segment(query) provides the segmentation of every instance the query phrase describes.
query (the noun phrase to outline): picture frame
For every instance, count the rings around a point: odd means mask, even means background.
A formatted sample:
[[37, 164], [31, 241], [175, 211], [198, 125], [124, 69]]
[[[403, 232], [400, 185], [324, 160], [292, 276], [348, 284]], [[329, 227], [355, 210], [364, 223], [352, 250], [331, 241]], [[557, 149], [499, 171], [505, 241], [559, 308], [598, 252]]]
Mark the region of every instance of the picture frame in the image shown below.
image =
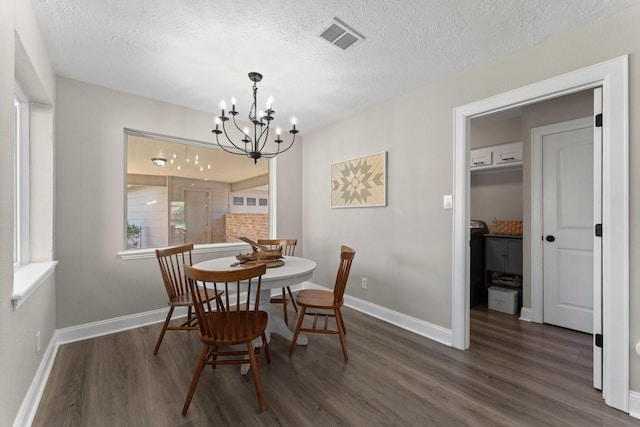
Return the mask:
[[386, 188], [387, 172], [387, 151], [377, 153], [331, 164], [331, 208], [374, 207], [386, 206], [387, 202]]

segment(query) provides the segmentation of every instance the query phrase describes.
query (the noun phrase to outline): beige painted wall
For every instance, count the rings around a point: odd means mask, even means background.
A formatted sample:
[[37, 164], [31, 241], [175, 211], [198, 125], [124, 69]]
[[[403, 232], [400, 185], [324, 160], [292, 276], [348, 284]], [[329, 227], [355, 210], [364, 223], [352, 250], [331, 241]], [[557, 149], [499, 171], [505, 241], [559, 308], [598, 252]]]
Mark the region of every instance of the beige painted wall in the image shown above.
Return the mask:
[[[42, 104], [31, 106], [31, 136], [37, 149], [31, 159], [39, 171], [39, 176], [32, 177], [31, 202], [33, 210], [31, 251], [33, 260], [51, 260], [52, 255], [53, 151], [53, 113], [50, 105], [55, 98], [55, 77], [29, 1], [10, 0], [0, 2], [0, 93], [0, 159], [0, 244], [0, 379], [0, 425], [11, 425], [54, 333], [56, 315], [55, 294], [56, 290], [54, 278], [47, 279], [17, 310], [13, 310], [11, 299], [13, 291], [13, 187], [9, 183], [13, 182], [13, 108], [14, 76], [29, 99]], [[35, 335], [40, 331], [42, 350], [37, 356]]]
[[[124, 227], [124, 192], [125, 185], [124, 128], [199, 141], [213, 141], [211, 131], [213, 114], [168, 104], [59, 77], [57, 84], [57, 111], [56, 132], [57, 144], [56, 251], [60, 262], [57, 274], [57, 302], [58, 306], [57, 327], [62, 328], [166, 307], [166, 297], [155, 258], [124, 261], [116, 254], [123, 249]], [[278, 158], [278, 206], [285, 214], [278, 218], [278, 230], [289, 236], [301, 236], [299, 169], [301, 150], [298, 146]], [[235, 250], [225, 253], [198, 255], [196, 261], [216, 256], [235, 255]]]
[[483, 220], [490, 229], [494, 220], [516, 220], [521, 221], [523, 216], [523, 182], [522, 169], [511, 171], [504, 171], [489, 173], [471, 174], [470, 193], [470, 219]]
[[[453, 192], [453, 108], [626, 54], [630, 54], [630, 118], [636, 117], [640, 95], [634, 88], [640, 81], [639, 57], [640, 43], [640, 7], [633, 7], [621, 13], [583, 27], [432, 86], [404, 95], [305, 136], [303, 163], [303, 214], [305, 253], [320, 262], [314, 278], [331, 284], [339, 245], [346, 242], [358, 251], [352, 269], [348, 294], [445, 328], [452, 328], [452, 211], [442, 209], [442, 196]], [[333, 210], [329, 208], [329, 165], [333, 162], [379, 152], [388, 151], [388, 206], [383, 208]], [[630, 335], [632, 346], [640, 340], [640, 272], [636, 263], [630, 262]], [[631, 224], [630, 255], [632, 260], [639, 256], [639, 244], [636, 238], [640, 208], [640, 197], [636, 196], [640, 181], [637, 169], [630, 168], [630, 218]], [[640, 158], [639, 122], [632, 119], [630, 123], [630, 164], [637, 164]], [[640, 360], [634, 353], [630, 358], [631, 389], [640, 391]], [[368, 291], [360, 288], [360, 277], [368, 277]]]
[[498, 113], [478, 118], [471, 119], [469, 145], [471, 149], [512, 142], [522, 140], [522, 132], [521, 107], [515, 112], [516, 116], [502, 119], [502, 113]]

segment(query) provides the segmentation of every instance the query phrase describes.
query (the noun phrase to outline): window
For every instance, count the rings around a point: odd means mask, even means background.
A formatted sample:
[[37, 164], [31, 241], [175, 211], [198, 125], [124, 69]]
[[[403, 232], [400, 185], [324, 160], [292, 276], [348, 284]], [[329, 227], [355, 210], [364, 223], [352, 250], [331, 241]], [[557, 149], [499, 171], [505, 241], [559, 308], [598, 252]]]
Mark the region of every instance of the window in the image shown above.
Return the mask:
[[247, 201], [247, 206], [256, 206], [256, 198], [254, 197], [249, 197], [245, 200]]
[[[257, 234], [269, 229], [268, 209], [263, 212], [247, 211], [244, 203], [250, 200], [242, 194], [250, 191], [268, 199], [269, 163], [265, 158], [256, 163], [245, 157], [227, 153], [210, 144], [130, 131], [126, 131], [127, 168], [125, 249], [139, 249], [172, 246], [191, 242], [199, 244], [238, 242], [235, 236], [245, 236], [252, 239], [268, 238], [268, 235]], [[254, 207], [257, 197], [252, 197]]]
[[259, 206], [264, 207], [268, 206], [268, 203], [266, 198], [260, 198], [259, 201]]
[[[13, 259], [14, 263], [13, 288], [11, 299], [14, 310], [18, 309], [40, 286], [53, 283], [52, 276], [58, 261], [52, 260], [53, 244], [54, 146], [53, 142], [54, 116], [49, 93], [43, 84], [41, 77], [31, 65], [37, 62], [28, 56], [18, 36], [15, 40], [14, 136], [12, 150], [13, 169], [12, 184], [7, 183], [13, 191]], [[37, 209], [30, 202], [30, 197], [38, 201]], [[31, 167], [33, 161], [37, 161], [37, 166]], [[39, 101], [32, 103], [33, 98]]]
[[13, 250], [14, 270], [18, 270], [24, 265], [29, 263], [29, 224], [30, 220], [29, 209], [29, 126], [29, 106], [27, 98], [16, 83], [14, 95], [14, 211]]

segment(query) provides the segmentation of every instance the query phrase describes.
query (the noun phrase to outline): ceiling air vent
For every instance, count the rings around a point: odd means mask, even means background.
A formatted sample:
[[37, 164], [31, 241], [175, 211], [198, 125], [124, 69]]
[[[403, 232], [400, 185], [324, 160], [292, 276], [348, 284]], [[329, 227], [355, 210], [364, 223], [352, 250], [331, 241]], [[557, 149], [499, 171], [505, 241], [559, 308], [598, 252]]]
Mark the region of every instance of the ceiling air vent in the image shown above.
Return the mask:
[[336, 18], [334, 18], [332, 23], [321, 32], [320, 37], [326, 41], [339, 48], [345, 50], [364, 39], [365, 38], [340, 21]]

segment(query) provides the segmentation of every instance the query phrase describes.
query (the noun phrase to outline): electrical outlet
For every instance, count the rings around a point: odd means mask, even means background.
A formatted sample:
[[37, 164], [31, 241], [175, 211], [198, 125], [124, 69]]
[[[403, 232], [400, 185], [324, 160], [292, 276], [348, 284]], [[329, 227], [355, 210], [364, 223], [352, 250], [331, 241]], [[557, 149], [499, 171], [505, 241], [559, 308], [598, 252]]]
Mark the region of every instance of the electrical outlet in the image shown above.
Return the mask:
[[361, 279], [361, 285], [362, 289], [368, 289], [367, 280], [368, 279], [364, 277], [362, 278]]
[[39, 330], [36, 334], [36, 355], [40, 355], [39, 354], [41, 350], [40, 332]]

